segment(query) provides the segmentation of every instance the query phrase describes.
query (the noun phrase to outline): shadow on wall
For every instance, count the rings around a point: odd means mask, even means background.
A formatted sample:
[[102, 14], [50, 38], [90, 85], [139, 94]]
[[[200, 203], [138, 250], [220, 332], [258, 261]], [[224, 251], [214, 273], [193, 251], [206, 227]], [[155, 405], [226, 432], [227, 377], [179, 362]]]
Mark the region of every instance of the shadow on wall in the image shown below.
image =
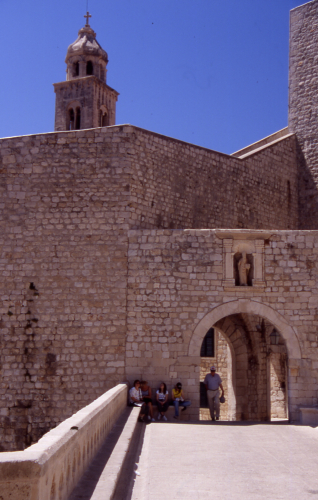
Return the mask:
[[[296, 140], [297, 161], [299, 172], [299, 194], [298, 198], [299, 210], [299, 229], [312, 230], [318, 230], [318, 189], [315, 180], [306, 160], [301, 146], [297, 138]], [[305, 141], [304, 147], [305, 149], [310, 148], [310, 141]]]

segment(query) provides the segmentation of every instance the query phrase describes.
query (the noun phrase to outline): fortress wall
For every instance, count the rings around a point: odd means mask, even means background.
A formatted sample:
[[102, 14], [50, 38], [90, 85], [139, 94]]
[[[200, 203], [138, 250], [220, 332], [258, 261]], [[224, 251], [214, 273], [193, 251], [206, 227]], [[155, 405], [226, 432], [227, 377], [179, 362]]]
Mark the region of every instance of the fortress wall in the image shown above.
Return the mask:
[[0, 179], [0, 237], [1, 257], [0, 264], [1, 324], [0, 347], [0, 433], [2, 450], [22, 449], [36, 440], [49, 429], [97, 397], [124, 378], [124, 362], [126, 323], [126, 299], [128, 204], [129, 167], [119, 152], [121, 144], [99, 129], [94, 130], [5, 139], [0, 141], [1, 174]]
[[[132, 227], [174, 225], [179, 227], [212, 226], [243, 227], [249, 216], [252, 227], [262, 224], [283, 227], [287, 224], [296, 225], [296, 203], [293, 194], [289, 206], [282, 188], [290, 178], [291, 194], [296, 188], [296, 178], [293, 160], [293, 137], [289, 138], [243, 161], [128, 126], [35, 135], [0, 140], [0, 220], [1, 270], [0, 401], [0, 436], [3, 449], [21, 449], [35, 441], [46, 431], [123, 379], [125, 375], [125, 365], [128, 228]], [[254, 207], [253, 218], [247, 206]]]
[[133, 226], [137, 228], [252, 228], [298, 229], [298, 174], [295, 149], [295, 137], [290, 136], [253, 154], [243, 160], [171, 139], [133, 127], [130, 137], [132, 151], [131, 162], [133, 170], [132, 195], [132, 216]]
[[[285, 340], [289, 358], [288, 363], [289, 369], [288, 380], [290, 417], [294, 420], [299, 420], [299, 405], [317, 405], [318, 357], [317, 351], [318, 341], [317, 335], [318, 277], [317, 255], [318, 251], [318, 232], [295, 231], [271, 232], [264, 249], [265, 287], [237, 287], [227, 288], [222, 281], [224, 274], [223, 241], [217, 237], [218, 231], [209, 230], [161, 231], [129, 231], [129, 270], [128, 325], [126, 364], [127, 375], [130, 381], [137, 377], [146, 378], [154, 388], [164, 379], [170, 388], [179, 380], [183, 383], [185, 392], [193, 403], [189, 411], [189, 417], [198, 418], [200, 367], [200, 348], [203, 337], [193, 340], [193, 335], [201, 320], [220, 305], [224, 305], [224, 317], [233, 314], [233, 307], [237, 307], [240, 313], [262, 315], [260, 304], [268, 306], [270, 313], [266, 313], [265, 319], [273, 324]], [[259, 238], [256, 231], [244, 231], [241, 239]], [[213, 324], [205, 319], [203, 336]], [[274, 312], [282, 318], [281, 329], [277, 326]]]
[[290, 11], [290, 49], [289, 72], [289, 117], [288, 124], [290, 132], [297, 134], [298, 144], [298, 158], [300, 169], [299, 196], [300, 200], [300, 227], [306, 229], [318, 229], [318, 223], [318, 142], [317, 128], [318, 90], [318, 33], [317, 29], [318, 13], [318, 1], [314, 0]]

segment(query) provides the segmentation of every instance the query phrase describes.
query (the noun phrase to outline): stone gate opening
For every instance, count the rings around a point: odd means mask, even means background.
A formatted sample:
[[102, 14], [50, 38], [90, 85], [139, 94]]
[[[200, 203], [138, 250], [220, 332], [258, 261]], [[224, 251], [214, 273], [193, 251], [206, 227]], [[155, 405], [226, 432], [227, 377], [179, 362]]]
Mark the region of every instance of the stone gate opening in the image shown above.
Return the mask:
[[199, 416], [200, 412], [199, 390], [200, 378], [200, 351], [203, 339], [210, 328], [220, 331], [228, 343], [231, 353], [230, 359], [232, 364], [228, 371], [232, 376], [232, 390], [228, 394], [229, 420], [265, 420], [287, 418], [292, 421], [298, 421], [299, 417], [297, 405], [298, 378], [300, 371], [301, 350], [297, 330], [289, 324], [288, 319], [268, 304], [253, 299], [239, 298], [225, 302], [213, 308], [198, 322], [191, 335], [188, 350], [188, 359], [193, 363], [195, 378], [187, 385], [195, 384], [192, 390], [193, 413]]
[[227, 316], [220, 320], [211, 328], [207, 332], [203, 339], [200, 352], [200, 420], [209, 420], [210, 418], [205, 392], [204, 377], [210, 370], [211, 364], [215, 366], [222, 379], [226, 402], [222, 404], [220, 416], [221, 420], [234, 420], [265, 421], [288, 418], [288, 395], [287, 363], [288, 359], [285, 341], [276, 328], [271, 322], [256, 314], [240, 313]]

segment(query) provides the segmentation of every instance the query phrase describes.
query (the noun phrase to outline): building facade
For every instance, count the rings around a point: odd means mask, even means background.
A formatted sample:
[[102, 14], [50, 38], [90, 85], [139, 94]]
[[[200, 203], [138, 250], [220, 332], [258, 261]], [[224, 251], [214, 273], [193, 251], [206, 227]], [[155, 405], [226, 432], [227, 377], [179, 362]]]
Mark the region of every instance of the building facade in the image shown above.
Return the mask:
[[[0, 206], [1, 244], [0, 429], [2, 450], [24, 449], [45, 432], [119, 382], [143, 377], [155, 388], [162, 380], [171, 388], [180, 379], [192, 404], [187, 413], [189, 419], [208, 418], [200, 400], [200, 383], [211, 362], [217, 362], [225, 382], [227, 400], [222, 416], [232, 420], [266, 420], [277, 417], [299, 421], [299, 407], [317, 405], [318, 352], [318, 239], [316, 155], [317, 133], [315, 110], [316, 83], [318, 36], [314, 28], [318, 19], [318, 0], [313, 1], [291, 11], [289, 127], [230, 156], [127, 125], [115, 125], [115, 106], [118, 93], [106, 85], [107, 58], [88, 22], [67, 52], [67, 81], [55, 85], [56, 99], [55, 132], [0, 140], [1, 197]], [[214, 356], [201, 356], [204, 339], [213, 328], [217, 347]]]

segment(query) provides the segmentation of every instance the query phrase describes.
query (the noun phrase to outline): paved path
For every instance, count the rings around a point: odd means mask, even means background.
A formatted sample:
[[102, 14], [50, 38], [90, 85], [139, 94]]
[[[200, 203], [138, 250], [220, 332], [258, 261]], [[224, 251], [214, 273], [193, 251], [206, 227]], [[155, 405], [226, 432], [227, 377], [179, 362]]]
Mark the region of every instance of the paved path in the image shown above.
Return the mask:
[[318, 500], [318, 429], [300, 426], [267, 424], [241, 425], [218, 422], [214, 424], [191, 424], [187, 423], [173, 424], [155, 423], [147, 426], [141, 455], [132, 496], [132, 500], [260, 500]]

